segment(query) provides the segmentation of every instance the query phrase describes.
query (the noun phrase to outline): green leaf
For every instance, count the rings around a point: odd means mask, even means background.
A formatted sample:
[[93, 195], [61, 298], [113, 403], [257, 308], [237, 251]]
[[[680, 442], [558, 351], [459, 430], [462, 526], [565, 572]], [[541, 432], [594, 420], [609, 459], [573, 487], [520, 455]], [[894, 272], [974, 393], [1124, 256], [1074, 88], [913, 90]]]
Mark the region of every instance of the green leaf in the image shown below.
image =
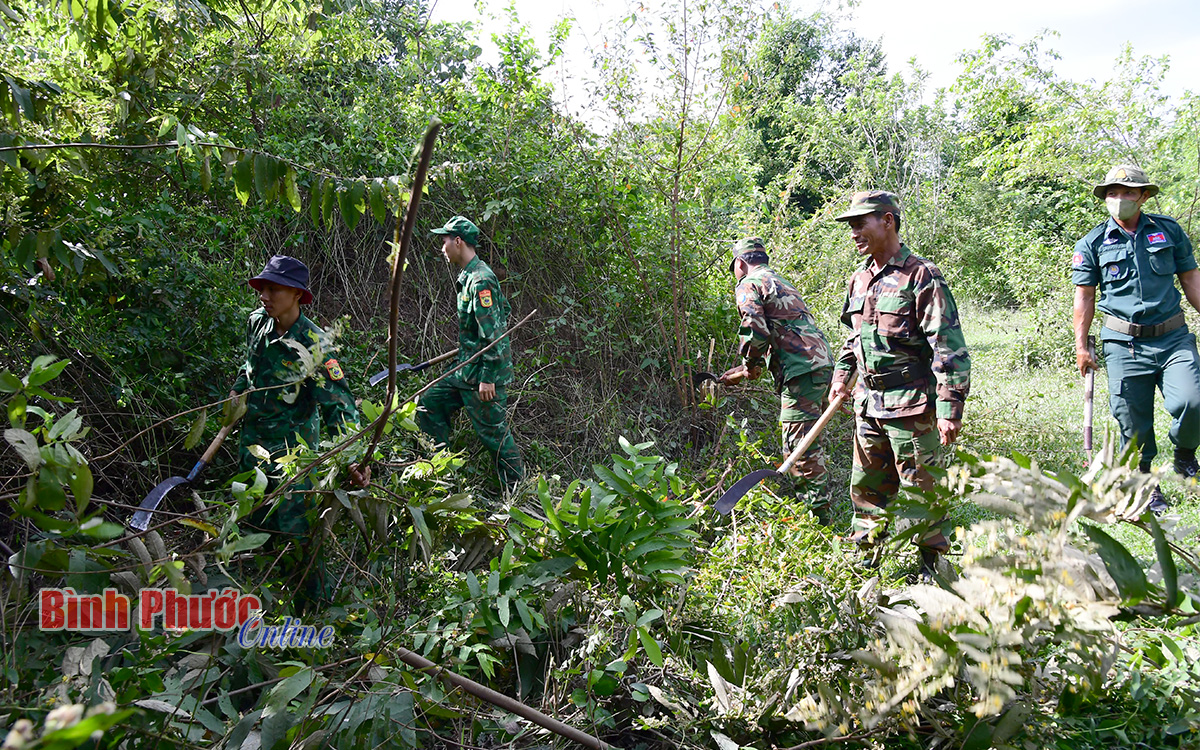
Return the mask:
[[31, 471], [35, 470], [40, 466], [42, 459], [36, 438], [29, 432], [19, 429], [7, 429], [4, 433], [4, 438], [23, 459]]
[[207, 408], [202, 408], [199, 413], [184, 441], [184, 446], [185, 450], [190, 450], [196, 446], [203, 436], [207, 417]]
[[1097, 546], [1099, 554], [1109, 573], [1113, 578], [1123, 599], [1131, 603], [1135, 603], [1145, 598], [1148, 593], [1148, 583], [1144, 572], [1132, 554], [1121, 544], [1098, 527], [1084, 524], [1083, 529], [1088, 536]]
[[332, 214], [338, 190], [336, 181], [332, 179], [325, 179], [323, 183], [323, 190], [321, 214], [326, 230], [331, 228]]
[[283, 195], [289, 205], [298, 213], [302, 210], [302, 204], [297, 183], [297, 178], [295, 170], [289, 165], [285, 165], [283, 177]]
[[489, 575], [487, 585], [487, 596], [494, 597], [499, 595], [499, 590], [500, 576], [498, 571], [492, 570]]
[[80, 464], [74, 467], [74, 472], [69, 483], [70, 488], [76, 501], [76, 515], [82, 516], [88, 504], [94, 488], [94, 478], [89, 466], [85, 464]]
[[233, 172], [235, 193], [240, 202], [245, 205], [249, 199], [254, 178], [254, 157], [244, 153], [234, 166]]
[[533, 517], [518, 508], [514, 506], [507, 509], [511, 518], [532, 529], [541, 529], [545, 524], [539, 519]]
[[310, 192], [310, 220], [315, 227], [320, 228], [321, 212], [321, 208], [323, 197], [323, 184], [325, 178], [318, 176], [314, 176]]
[[366, 185], [360, 180], [352, 180], [348, 186], [344, 186], [338, 194], [338, 205], [343, 221], [350, 230], [354, 230], [363, 212], [363, 197]]
[[466, 576], [466, 582], [472, 599], [479, 599], [482, 594], [478, 579], [474, 572], [468, 572]]
[[1173, 558], [1169, 543], [1160, 525], [1152, 513], [1147, 515], [1154, 540], [1156, 553], [1160, 564], [1166, 596], [1166, 605], [1168, 609], [1174, 608], [1179, 598], [1177, 566]]
[[271, 534], [263, 532], [243, 536], [232, 542], [226, 544], [223, 550], [224, 554], [230, 555], [252, 550], [260, 547], [269, 541]]
[[645, 627], [637, 627], [637, 633], [638, 637], [649, 659], [656, 666], [663, 667], [663, 657], [660, 648], [658, 644]]
[[207, 193], [211, 187], [212, 181], [211, 158], [208, 154], [203, 159], [200, 178], [202, 191]]
[[507, 630], [511, 619], [510, 598], [506, 595], [499, 595], [496, 600], [497, 609], [501, 625]]
[[499, 571], [501, 575], [506, 575], [512, 568], [512, 557], [514, 549], [513, 541], [510, 538], [504, 546], [500, 560]]
[[44, 355], [35, 360], [26, 379], [27, 386], [40, 386], [56, 378], [69, 364], [71, 360], [60, 360], [50, 364], [55, 358]]
[[186, 128], [181, 122], [176, 125], [176, 137], [177, 147], [185, 152], [189, 149], [190, 141]]
[[253, 179], [255, 190], [261, 199], [269, 203], [275, 196], [274, 161], [268, 156], [258, 152], [253, 158]]
[[534, 632], [534, 625], [531, 613], [527, 604], [524, 599], [518, 597], [514, 602], [523, 626], [530, 632]]
[[0, 392], [9, 393], [14, 393], [20, 391], [23, 386], [22, 380], [9, 371], [5, 370], [0, 373]]
[[312, 684], [314, 676], [313, 670], [306, 666], [282, 681], [271, 690], [266, 699], [266, 705], [263, 711], [263, 719], [285, 712], [289, 703]]
[[387, 218], [387, 213], [384, 194], [385, 190], [384, 182], [382, 178], [375, 178], [370, 182], [369, 191], [369, 202], [372, 214], [377, 222], [384, 224]]

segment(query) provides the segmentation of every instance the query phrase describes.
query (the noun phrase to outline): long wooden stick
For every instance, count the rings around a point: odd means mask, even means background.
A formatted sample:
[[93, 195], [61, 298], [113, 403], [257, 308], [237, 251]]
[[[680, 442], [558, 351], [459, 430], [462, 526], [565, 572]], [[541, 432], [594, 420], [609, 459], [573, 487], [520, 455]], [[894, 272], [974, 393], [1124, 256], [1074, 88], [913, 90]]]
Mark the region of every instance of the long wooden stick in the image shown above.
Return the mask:
[[[1085, 463], [1090, 462], [1093, 451], [1093, 427], [1095, 370], [1090, 368], [1084, 378], [1084, 414], [1083, 437], [1085, 456]], [[1095, 356], [1095, 336], [1088, 335], [1088, 351], [1094, 362]]]
[[396, 374], [399, 294], [407, 252], [410, 245], [419, 205], [434, 146], [441, 122], [435, 117], [430, 123], [425, 135], [417, 168], [412, 185], [402, 231], [397, 216], [397, 229], [394, 235], [399, 234], [393, 265], [390, 295], [388, 354], [388, 385], [382, 417], [377, 421], [375, 431], [368, 449], [363, 456], [363, 465], [369, 465], [383, 433], [386, 422], [391, 413], [396, 390]]
[[529, 706], [460, 675], [449, 671], [416, 653], [402, 647], [397, 647], [399, 658], [410, 666], [436, 676], [476, 697], [502, 709], [521, 716], [538, 725], [563, 737], [593, 750], [613, 750], [612, 746], [595, 737], [544, 714]]

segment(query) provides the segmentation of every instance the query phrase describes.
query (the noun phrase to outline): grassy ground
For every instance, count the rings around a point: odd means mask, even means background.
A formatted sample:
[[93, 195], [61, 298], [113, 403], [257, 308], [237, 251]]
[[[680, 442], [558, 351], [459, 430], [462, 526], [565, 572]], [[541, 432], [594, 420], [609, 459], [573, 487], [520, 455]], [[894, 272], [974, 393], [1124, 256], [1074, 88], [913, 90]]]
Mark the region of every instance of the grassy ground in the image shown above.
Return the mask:
[[[1082, 439], [1083, 409], [1083, 381], [1076, 371], [1066, 367], [1022, 368], [1010, 364], [1021, 359], [1012, 352], [1020, 327], [1029, 324], [1020, 313], [967, 308], [962, 311], [963, 326], [972, 358], [972, 389], [967, 405], [960, 447], [974, 453], [1009, 456], [1018, 451], [1036, 460], [1045, 469], [1081, 474], [1086, 468]], [[1161, 487], [1173, 507], [1163, 522], [1174, 523], [1192, 541], [1200, 524], [1200, 488], [1195, 481], [1185, 481], [1170, 471], [1172, 447], [1167, 436], [1170, 419], [1158, 395], [1155, 428], [1160, 453], [1153, 464], [1167, 468]], [[1096, 376], [1094, 417], [1095, 447], [1099, 449], [1106, 435], [1119, 440], [1117, 425], [1109, 410], [1107, 377], [1103, 369]], [[1154, 547], [1146, 535], [1132, 527], [1117, 528], [1114, 534], [1136, 554], [1153, 561]], [[973, 509], [963, 508], [963, 521], [970, 517]]]

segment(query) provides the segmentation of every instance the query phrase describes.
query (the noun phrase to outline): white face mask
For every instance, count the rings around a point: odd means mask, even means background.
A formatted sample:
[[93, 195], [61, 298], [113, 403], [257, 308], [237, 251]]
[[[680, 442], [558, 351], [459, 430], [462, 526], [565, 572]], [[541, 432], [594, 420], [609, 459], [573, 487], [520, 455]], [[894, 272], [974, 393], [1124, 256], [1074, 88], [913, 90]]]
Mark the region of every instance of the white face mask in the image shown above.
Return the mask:
[[1138, 212], [1140, 207], [1138, 201], [1114, 197], [1108, 197], [1105, 201], [1108, 210], [1111, 216], [1119, 221], [1125, 221], [1134, 217]]

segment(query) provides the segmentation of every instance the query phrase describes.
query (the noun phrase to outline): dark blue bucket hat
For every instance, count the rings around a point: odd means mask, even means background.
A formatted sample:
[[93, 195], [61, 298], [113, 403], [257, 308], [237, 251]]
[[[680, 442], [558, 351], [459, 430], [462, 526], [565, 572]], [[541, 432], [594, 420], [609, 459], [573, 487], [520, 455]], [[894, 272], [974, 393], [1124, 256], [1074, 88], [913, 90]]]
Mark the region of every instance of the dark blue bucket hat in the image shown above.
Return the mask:
[[289, 256], [275, 255], [267, 263], [261, 273], [257, 276], [248, 280], [249, 285], [256, 290], [261, 291], [263, 281], [269, 281], [277, 284], [302, 290], [303, 294], [300, 300], [300, 304], [310, 304], [314, 297], [308, 289], [309, 275], [309, 270], [303, 262]]

